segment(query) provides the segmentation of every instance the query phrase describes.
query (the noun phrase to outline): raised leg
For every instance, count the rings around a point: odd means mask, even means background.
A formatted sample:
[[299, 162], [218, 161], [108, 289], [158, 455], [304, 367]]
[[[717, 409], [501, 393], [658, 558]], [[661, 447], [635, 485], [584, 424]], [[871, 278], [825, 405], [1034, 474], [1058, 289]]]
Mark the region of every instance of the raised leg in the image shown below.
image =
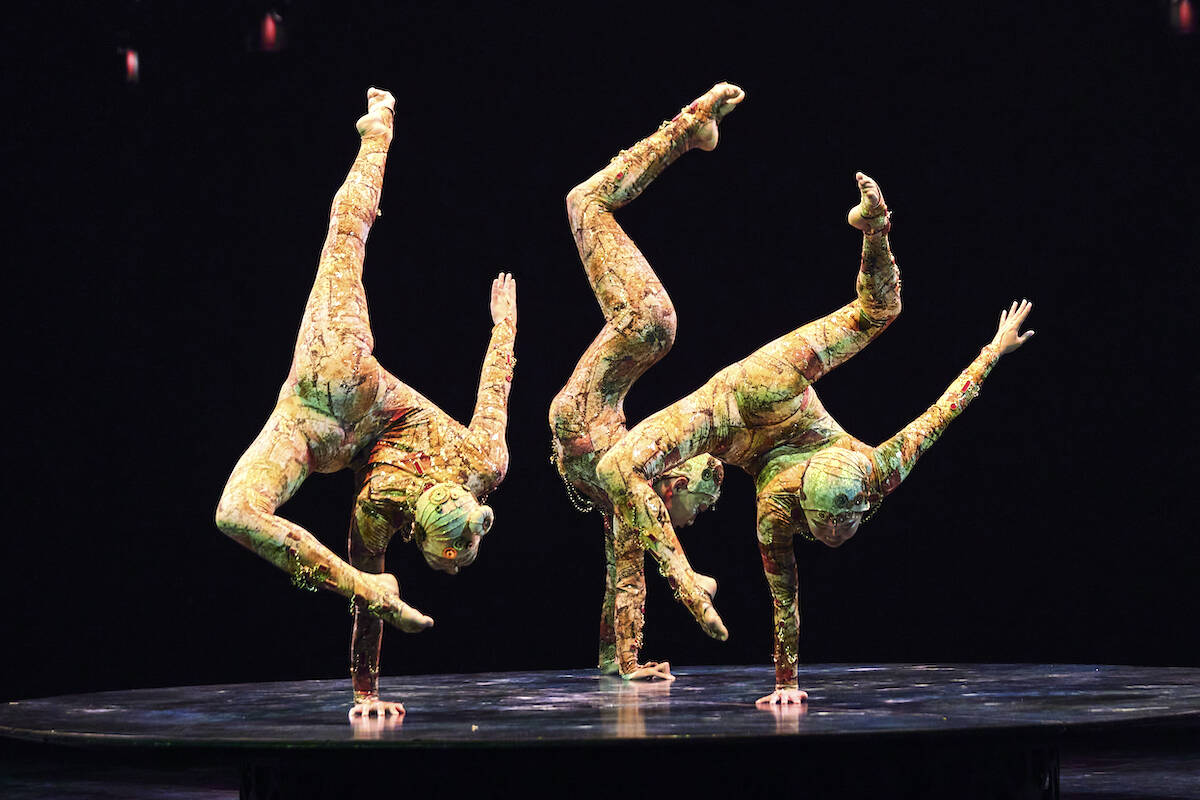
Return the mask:
[[365, 238], [376, 213], [391, 125], [392, 96], [374, 89], [368, 94], [368, 114], [358, 121], [363, 144], [346, 181], [334, 199], [329, 232], [299, 334], [291, 374], [266, 425], [236, 465], [222, 495], [216, 514], [217, 525], [227, 535], [288, 572], [298, 586], [310, 589], [329, 588], [348, 598], [361, 599], [373, 613], [406, 630], [421, 630], [433, 621], [400, 601], [396, 581], [391, 575], [369, 575], [342, 561], [305, 529], [275, 514], [276, 510], [293, 495], [310, 472], [339, 470], [369, 438], [370, 433], [353, 427], [364, 414], [383, 405], [382, 390], [389, 377], [370, 356], [372, 345], [361, 278]]
[[[555, 435], [559, 467], [567, 483], [589, 494], [599, 491], [594, 478], [595, 455], [601, 454], [625, 432], [623, 401], [633, 383], [668, 352], [675, 338], [676, 320], [672, 302], [647, 260], [614, 218], [613, 211], [635, 199], [661, 171], [690, 148], [714, 149], [717, 139], [717, 123], [745, 97], [740, 89], [720, 83], [650, 135], [613, 159], [609, 165], [573, 189], [566, 198], [569, 220], [587, 276], [607, 322], [579, 361], [568, 382], [552, 403], [550, 418]], [[606, 590], [602, 608], [599, 665], [602, 671], [616, 670], [620, 660], [622, 675], [644, 670], [637, 663], [645, 593], [642, 548], [638, 536], [615, 536], [610, 516], [605, 514]], [[669, 665], [664, 664], [652, 674], [669, 678]], [[618, 642], [624, 642], [625, 652], [618, 657]]]
[[[878, 184], [864, 173], [858, 172], [855, 177], [860, 191], [860, 203], [848, 211], [848, 223], [863, 233], [862, 261], [860, 271], [872, 276], [884, 276], [889, 279], [895, 276], [895, 259], [890, 250], [888, 235], [891, 227], [890, 214]], [[872, 287], [878, 296], [876, 300], [879, 306], [890, 306], [894, 304], [893, 296], [899, 296], [898, 277], [893, 279], [880, 281], [878, 288]]]
[[643, 365], [643, 371], [668, 350], [674, 336], [673, 310], [661, 284], [640, 251], [613, 218], [613, 211], [631, 202], [672, 162], [692, 148], [715, 148], [717, 124], [745, 97], [740, 88], [720, 83], [650, 135], [619, 154], [608, 165], [567, 194], [568, 220], [590, 283], [607, 321], [630, 341], [644, 341], [652, 358]]
[[[777, 408], [781, 392], [794, 398], [807, 386], [859, 353], [897, 318], [901, 310], [900, 274], [889, 244], [890, 216], [877, 183], [861, 173], [856, 174], [861, 200], [848, 214], [849, 223], [863, 231], [862, 257], [856, 279], [856, 299], [841, 308], [806, 324], [766, 345], [738, 364], [743, 376], [737, 380], [743, 393], [739, 402], [744, 414]], [[789, 369], [780, 370], [780, 364], [787, 364]]]
[[[676, 326], [675, 311], [668, 294], [642, 253], [614, 219], [613, 212], [636, 198], [662, 170], [690, 148], [715, 148], [717, 124], [744, 96], [741, 90], [727, 84], [719, 84], [653, 133], [613, 159], [611, 163], [568, 193], [567, 202], [569, 220], [587, 276], [607, 322], [579, 361], [567, 384], [552, 403], [551, 418], [557, 439], [569, 450], [602, 449], [623, 432], [622, 402], [633, 383], [668, 352], [674, 341]], [[609, 432], [595, 430], [607, 426]]]
[[366, 240], [378, 213], [387, 153], [392, 137], [394, 101], [390, 93], [372, 88], [368, 94], [368, 112], [356, 124], [362, 137], [357, 157], [332, 203], [328, 233], [321, 254], [317, 274], [305, 310], [294, 354], [291, 382], [308, 405], [323, 410], [347, 424], [354, 424], [379, 403], [386, 377], [372, 355], [374, 343], [362, 279]]

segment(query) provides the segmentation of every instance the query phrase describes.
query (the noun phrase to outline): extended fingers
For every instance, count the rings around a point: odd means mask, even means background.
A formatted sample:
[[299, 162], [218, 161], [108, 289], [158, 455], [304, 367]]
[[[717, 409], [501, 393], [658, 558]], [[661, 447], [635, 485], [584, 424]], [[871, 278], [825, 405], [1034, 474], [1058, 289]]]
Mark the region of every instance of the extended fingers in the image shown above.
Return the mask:
[[382, 717], [395, 716], [399, 717], [405, 715], [406, 711], [402, 703], [375, 700], [356, 704], [351, 709], [348, 716], [351, 720], [374, 716]]
[[1032, 309], [1032, 303], [1026, 299], [1019, 300], [1021, 301], [1014, 300], [1008, 309], [1002, 310], [1000, 314], [999, 324], [1002, 328], [1007, 324], [1019, 326], [1029, 314]]
[[756, 702], [756, 706], [784, 705], [795, 704], [801, 704], [807, 701], [808, 696], [805, 691], [797, 689], [777, 689], [769, 695], [759, 698]]
[[492, 297], [497, 298], [506, 294], [511, 296], [515, 290], [515, 279], [511, 273], [500, 272], [493, 281], [492, 286]]
[[634, 671], [622, 675], [623, 680], [645, 680], [657, 678], [670, 682], [675, 680], [675, 676], [670, 671], [670, 666], [669, 662], [650, 662], [646, 664], [638, 666]]

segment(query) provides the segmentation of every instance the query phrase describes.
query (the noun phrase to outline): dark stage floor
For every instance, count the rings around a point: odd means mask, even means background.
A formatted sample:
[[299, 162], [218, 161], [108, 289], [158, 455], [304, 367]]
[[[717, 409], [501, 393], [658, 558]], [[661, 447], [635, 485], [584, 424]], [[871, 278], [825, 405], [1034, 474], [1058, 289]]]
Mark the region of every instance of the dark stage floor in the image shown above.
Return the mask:
[[[885, 753], [1015, 747], [1063, 753], [1062, 797], [1119, 799], [1125, 797], [1200, 798], [1200, 753], [1195, 749], [1200, 712], [1200, 670], [1076, 665], [829, 665], [805, 667], [800, 677], [811, 698], [806, 707], [761, 709], [752, 702], [772, 687], [770, 667], [678, 667], [676, 683], [629, 683], [585, 670], [384, 678], [383, 697], [404, 701], [409, 713], [401, 719], [348, 722], [349, 680], [148, 689], [19, 701], [0, 706], [0, 732], [8, 754], [0, 784], [4, 797], [230, 797], [237, 791], [238, 770], [255, 763], [286, 771], [289, 764], [335, 772], [377, 762], [392, 771], [438, 771], [447, 763], [476, 764], [495, 775], [497, 793], [503, 794], [505, 766], [531, 757], [546, 776], [569, 763], [648, 755], [703, 776], [708, 765], [737, 783], [784, 758], [791, 781], [804, 782], [797, 757], [862, 754], [866, 766]], [[53, 775], [38, 770], [55, 763]]]

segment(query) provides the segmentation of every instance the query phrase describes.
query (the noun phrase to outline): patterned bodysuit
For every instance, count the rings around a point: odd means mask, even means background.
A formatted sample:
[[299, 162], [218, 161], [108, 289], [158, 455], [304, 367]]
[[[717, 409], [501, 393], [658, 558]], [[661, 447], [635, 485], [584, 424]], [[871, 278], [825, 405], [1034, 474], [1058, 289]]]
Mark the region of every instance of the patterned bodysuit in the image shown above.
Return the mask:
[[[651, 542], [674, 539], [666, 509], [651, 487], [652, 481], [680, 462], [705, 452], [746, 471], [756, 481], [760, 553], [774, 602], [776, 688], [795, 688], [799, 630], [798, 587], [792, 535], [808, 535], [808, 526], [801, 508], [803, 474], [814, 455], [837, 447], [869, 458], [871, 473], [864, 491], [873, 507], [896, 488], [948, 424], [978, 393], [979, 387], [1000, 354], [996, 345], [988, 345], [931, 409], [886, 442], [873, 448], [850, 436], [824, 408], [811, 384], [864, 348], [897, 317], [900, 311], [900, 278], [888, 241], [889, 224], [864, 237], [855, 301], [764, 346], [750, 356], [718, 372], [700, 388], [637, 425], [600, 460], [596, 472], [614, 510], [618, 542], [624, 532]], [[703, 625], [705, 606], [680, 597]], [[676, 576], [682, 584], [687, 573]]]
[[[365, 462], [356, 467], [357, 494], [350, 531], [349, 548], [351, 565], [369, 572], [383, 572], [386, 547], [396, 531], [422, 533], [413, 526], [414, 507], [421, 494], [438, 484], [458, 484], [468, 489], [480, 503], [504, 479], [508, 465], [508, 452], [505, 439], [507, 403], [513, 367], [514, 328], [507, 318], [494, 327], [483, 366], [474, 413], [469, 425], [464, 427], [414, 391], [412, 404], [401, 411], [366, 454]], [[377, 697], [382, 620], [360, 599], [356, 599], [354, 631], [351, 648], [351, 670], [356, 703]], [[475, 560], [478, 545], [464, 540], [439, 556], [425, 552], [430, 565], [467, 566]]]
[[[291, 574], [298, 587], [330, 589], [355, 602], [356, 624], [352, 654], [356, 698], [373, 692], [382, 620], [412, 632], [432, 624], [397, 595], [394, 578], [383, 574], [383, 551], [394, 530], [411, 527], [411, 505], [427, 482], [459, 483], [480, 498], [500, 482], [508, 465], [505, 432], [515, 326], [508, 318], [494, 325], [472, 423], [465, 428], [383, 368], [376, 359], [362, 276], [366, 239], [377, 217], [387, 154], [392, 138], [393, 98], [385, 92], [370, 90], [358, 155], [332, 203], [329, 230], [301, 324], [290, 371], [267, 423], [237, 463], [222, 494], [215, 520], [225, 534]], [[338, 557], [307, 530], [275, 514], [312, 472], [330, 473], [349, 467], [356, 469], [360, 489], [350, 536], [350, 564]]]
[[[695, 592], [693, 576], [674, 532], [648, 543], [632, 536], [615, 536], [610, 501], [596, 477], [596, 464], [627, 432], [623, 402], [634, 382], [667, 353], [675, 340], [676, 314], [668, 294], [646, 259], [613, 217], [613, 211], [631, 202], [672, 162], [699, 143], [705, 125], [719, 121], [741, 97], [740, 90], [722, 83], [687, 107], [654, 133], [613, 158], [610, 164], [570, 192], [567, 201], [569, 221], [585, 271], [607, 322], [582, 356], [564, 387], [553, 400], [549, 414], [554, 462], [581, 510], [594, 503], [603, 514], [606, 558], [606, 588], [600, 627], [600, 668], [607, 670], [617, 666], [624, 675], [636, 668], [644, 613], [643, 544], [659, 562], [671, 562], [675, 568], [665, 573], [678, 592], [677, 574], [687, 574], [681, 590]], [[694, 463], [674, 465], [677, 473], [687, 478], [690, 490], [715, 496], [723, 479], [718, 461], [702, 457]], [[618, 665], [616, 641], [627, 643]]]

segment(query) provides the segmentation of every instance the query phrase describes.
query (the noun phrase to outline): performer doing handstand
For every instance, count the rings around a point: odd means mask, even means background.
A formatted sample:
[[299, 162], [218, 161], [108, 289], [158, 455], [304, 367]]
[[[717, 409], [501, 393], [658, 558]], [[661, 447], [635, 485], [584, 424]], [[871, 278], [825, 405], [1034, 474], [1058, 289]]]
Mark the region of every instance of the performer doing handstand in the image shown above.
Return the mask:
[[[706, 453], [744, 469], [756, 480], [759, 549], [774, 603], [776, 690], [760, 703], [799, 703], [808, 696], [796, 685], [799, 627], [797, 572], [792, 540], [796, 532], [836, 548], [854, 535], [865, 516], [908, 475], [915, 462], [977, 395], [981, 383], [1001, 356], [1019, 348], [1034, 332], [1018, 332], [1032, 305], [1023, 300], [1002, 313], [996, 336], [928, 411], [878, 447], [871, 447], [847, 434], [822, 406], [811, 384], [861, 350], [900, 313], [900, 279], [888, 242], [889, 216], [881, 191], [869, 177], [856, 174], [862, 201], [848, 213], [849, 223], [863, 232], [863, 250], [855, 301], [768, 344], [745, 359], [720, 371], [699, 389], [641, 422], [611, 447], [594, 469], [612, 510], [618, 576], [633, 568], [621, 562], [640, 537], [656, 556], [664, 545], [672, 558], [659, 558], [664, 571], [681, 586], [695, 578], [682, 555], [669, 549], [675, 538], [667, 509], [652, 484], [682, 462]], [[680, 591], [679, 596], [710, 635], [723, 639], [727, 634], [708, 597], [701, 591]], [[636, 652], [636, 642], [621, 641], [626, 631], [617, 629], [622, 672], [635, 666], [628, 655]]]
[[[291, 574], [296, 585], [309, 589], [328, 588], [353, 601], [356, 614], [351, 656], [355, 705], [350, 714], [405, 713], [402, 704], [381, 702], [377, 693], [378, 659], [383, 620], [409, 633], [424, 630], [434, 621], [400, 599], [396, 578], [383, 571], [385, 549], [395, 530], [409, 530], [431, 566], [451, 573], [473, 561], [493, 518], [484, 496], [502, 481], [509, 461], [505, 438], [516, 320], [515, 279], [503, 272], [493, 281], [490, 305], [494, 324], [470, 426], [464, 427], [387, 371], [376, 361], [362, 277], [366, 238], [377, 215], [387, 152], [393, 135], [395, 101], [390, 93], [374, 89], [368, 91], [368, 113], [356, 122], [362, 140], [358, 156], [333, 201], [329, 229], [296, 344], [291, 369], [265, 427], [238, 462], [224, 490], [216, 515], [217, 526], [232, 538]], [[328, 473], [354, 467], [360, 488], [350, 532], [350, 564], [343, 561], [306, 530], [274, 513], [312, 472]]]
[[[718, 141], [717, 123], [743, 99], [743, 92], [730, 84], [718, 84], [654, 133], [618, 155], [609, 165], [568, 193], [567, 204], [569, 220], [587, 276], [607, 322], [577, 364], [565, 387], [556, 396], [550, 408], [553, 456], [572, 500], [581, 511], [599, 507], [605, 530], [606, 580], [601, 622], [599, 668], [605, 672], [618, 672], [627, 679], [659, 677], [673, 681], [668, 662], [638, 663], [645, 598], [643, 543], [637, 536], [614, 536], [612, 508], [595, 475], [596, 464], [627, 431], [623, 403], [633, 383], [668, 352], [675, 339], [676, 317], [670, 298], [641, 252], [614, 219], [612, 211], [631, 202], [674, 160], [690, 149], [712, 150]], [[673, 528], [687, 525], [716, 501], [724, 473], [718, 459], [703, 455], [674, 465], [656, 477], [653, 486], [669, 514]], [[704, 603], [716, 590], [715, 580], [691, 572], [670, 526], [666, 536], [646, 542], [656, 559], [678, 564], [666, 574], [677, 592], [690, 594], [693, 603]]]

